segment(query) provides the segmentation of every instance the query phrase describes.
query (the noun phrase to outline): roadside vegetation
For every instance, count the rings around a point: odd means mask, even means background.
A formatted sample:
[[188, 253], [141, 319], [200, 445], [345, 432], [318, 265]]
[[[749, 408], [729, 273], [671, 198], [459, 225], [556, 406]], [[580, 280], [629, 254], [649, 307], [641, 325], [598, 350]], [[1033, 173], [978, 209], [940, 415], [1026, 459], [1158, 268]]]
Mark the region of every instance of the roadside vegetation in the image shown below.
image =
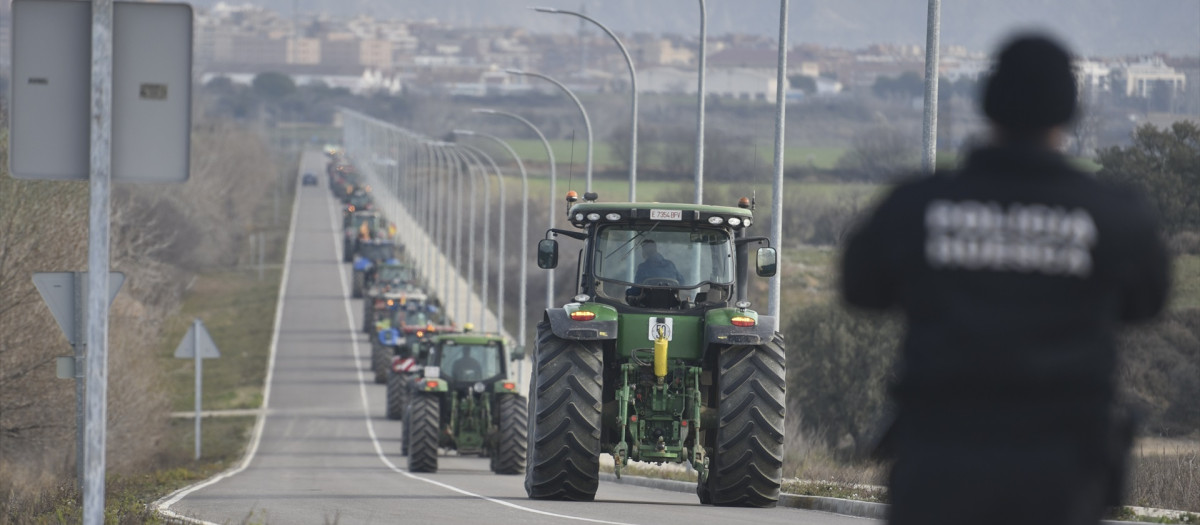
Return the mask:
[[[288, 215], [278, 222], [274, 209], [276, 190], [285, 206], [295, 174], [294, 160], [275, 156], [261, 134], [230, 119], [198, 119], [193, 129], [191, 179], [183, 185], [115, 186], [112, 208], [112, 269], [126, 274], [126, 282], [112, 306], [109, 345], [107, 523], [159, 523], [146, 504], [176, 489], [224, 470], [242, 455], [254, 417], [209, 418], [204, 421], [204, 455], [198, 462], [193, 457], [193, 421], [169, 417], [172, 410], [191, 410], [193, 392], [192, 361], [173, 359], [174, 349], [193, 318], [202, 318], [223, 352], [222, 358], [206, 362], [205, 409], [257, 408], [261, 394]], [[81, 521], [81, 495], [76, 483], [74, 382], [55, 378], [55, 356], [71, 354], [71, 349], [30, 281], [32, 272], [83, 270], [86, 266], [87, 226], [87, 183], [14, 180], [7, 172], [7, 137], [0, 136], [0, 323], [0, 507], [0, 523], [72, 523]], [[267, 242], [266, 268], [260, 281], [250, 248], [251, 233]]]

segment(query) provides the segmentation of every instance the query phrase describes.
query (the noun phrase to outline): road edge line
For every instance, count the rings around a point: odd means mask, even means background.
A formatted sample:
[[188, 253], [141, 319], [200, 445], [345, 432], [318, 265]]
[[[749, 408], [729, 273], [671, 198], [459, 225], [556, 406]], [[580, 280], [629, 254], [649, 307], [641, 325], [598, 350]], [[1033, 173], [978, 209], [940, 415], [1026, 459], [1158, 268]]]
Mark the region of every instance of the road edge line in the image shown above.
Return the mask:
[[283, 307], [287, 293], [287, 285], [290, 272], [299, 206], [304, 157], [309, 150], [301, 151], [301, 157], [294, 184], [293, 203], [287, 241], [276, 306], [272, 337], [270, 343], [266, 376], [264, 382], [262, 402], [252, 435], [251, 443], [240, 464], [210, 478], [182, 488], [150, 504], [154, 510], [168, 518], [191, 523], [208, 525], [213, 523], [185, 516], [170, 510], [171, 506], [190, 494], [244, 471], [255, 457], [261, 440], [268, 412], [271, 388], [276, 360]]

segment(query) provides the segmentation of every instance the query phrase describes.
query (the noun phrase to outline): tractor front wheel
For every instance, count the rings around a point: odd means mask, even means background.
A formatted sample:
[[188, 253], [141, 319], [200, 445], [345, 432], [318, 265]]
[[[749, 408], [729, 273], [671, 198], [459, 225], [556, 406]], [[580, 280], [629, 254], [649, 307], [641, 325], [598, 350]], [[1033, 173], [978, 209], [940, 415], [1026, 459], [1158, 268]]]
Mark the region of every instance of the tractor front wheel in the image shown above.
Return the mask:
[[440, 399], [434, 395], [420, 394], [413, 397], [408, 410], [407, 421], [405, 428], [409, 471], [435, 473], [438, 468], [438, 450], [440, 415]]
[[699, 495], [702, 502], [722, 506], [775, 507], [779, 497], [782, 471], [785, 406], [785, 357], [782, 339], [777, 333], [769, 343], [756, 346], [732, 346], [721, 351], [718, 358], [718, 421], [711, 464], [706, 482], [708, 495]]
[[522, 396], [509, 394], [499, 395], [498, 404], [499, 415], [498, 424], [499, 429], [496, 444], [496, 449], [492, 454], [492, 471], [498, 474], [513, 475], [525, 472], [527, 447], [528, 427], [527, 400]]
[[554, 335], [548, 322], [538, 324], [535, 382], [531, 387], [533, 391], [529, 465], [526, 471], [525, 488], [531, 499], [593, 501], [598, 487], [599, 456], [601, 447], [602, 350], [598, 342], [560, 339]]

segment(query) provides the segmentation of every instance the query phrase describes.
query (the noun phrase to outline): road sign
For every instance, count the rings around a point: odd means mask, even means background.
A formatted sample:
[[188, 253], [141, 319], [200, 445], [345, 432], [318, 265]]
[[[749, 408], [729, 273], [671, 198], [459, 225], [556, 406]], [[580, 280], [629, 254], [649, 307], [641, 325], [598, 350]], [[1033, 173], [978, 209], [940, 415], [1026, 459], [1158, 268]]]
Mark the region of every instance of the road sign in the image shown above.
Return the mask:
[[203, 383], [202, 360], [206, 358], [220, 358], [220, 352], [200, 319], [195, 319], [192, 326], [185, 335], [175, 351], [175, 358], [193, 358], [195, 365], [195, 400], [194, 445], [195, 459], [201, 459], [201, 447], [202, 387]]
[[[75, 272], [42, 272], [33, 274], [33, 282], [54, 316], [58, 324], [72, 346], [82, 343], [82, 330], [76, 330], [82, 326], [83, 309], [87, 298], [87, 286], [76, 287]], [[109, 272], [109, 304], [115, 298], [125, 279], [124, 273], [119, 272]], [[86, 271], [77, 273], [86, 276]], [[87, 281], [85, 276], [81, 281]]]
[[200, 358], [216, 358], [220, 357], [220, 353], [215, 343], [201, 321], [197, 319], [190, 328], [177, 347], [175, 351], [174, 357], [179, 358], [192, 358], [196, 357], [196, 349], [199, 348]]
[[[9, 145], [11, 173], [17, 178], [59, 180], [88, 180], [90, 160], [89, 139], [90, 121], [91, 3], [72, 0], [14, 0], [12, 8], [12, 66]], [[116, 2], [113, 8], [112, 61], [112, 179], [119, 182], [183, 182], [189, 174], [192, 67], [192, 9], [186, 4]]]

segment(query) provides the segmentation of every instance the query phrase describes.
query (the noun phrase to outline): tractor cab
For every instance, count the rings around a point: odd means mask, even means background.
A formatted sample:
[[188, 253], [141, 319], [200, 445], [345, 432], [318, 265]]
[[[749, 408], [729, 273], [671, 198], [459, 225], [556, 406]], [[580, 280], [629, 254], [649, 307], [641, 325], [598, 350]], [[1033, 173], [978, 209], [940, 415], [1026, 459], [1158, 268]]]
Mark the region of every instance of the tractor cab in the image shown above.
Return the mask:
[[[663, 203], [607, 203], [585, 202], [570, 207], [569, 221], [583, 232], [552, 229], [549, 234], [563, 234], [586, 242], [578, 270], [580, 291], [597, 303], [613, 306], [619, 312], [652, 311], [695, 313], [732, 306], [737, 298], [739, 261], [746, 253], [740, 249], [748, 242], [766, 240], [761, 238], [747, 239], [743, 230], [753, 222], [751, 210], [744, 208]], [[549, 237], [539, 244], [538, 264], [543, 268], [553, 268], [557, 261], [557, 241]], [[758, 251], [759, 275], [773, 274], [773, 248], [763, 248]]]
[[431, 352], [429, 363], [436, 363], [441, 371], [441, 376], [450, 383], [450, 388], [455, 390], [478, 389], [476, 385], [486, 386], [498, 379], [506, 377], [506, 366], [503, 358], [505, 348], [502, 340], [498, 338], [453, 336], [453, 335], [439, 337]]

